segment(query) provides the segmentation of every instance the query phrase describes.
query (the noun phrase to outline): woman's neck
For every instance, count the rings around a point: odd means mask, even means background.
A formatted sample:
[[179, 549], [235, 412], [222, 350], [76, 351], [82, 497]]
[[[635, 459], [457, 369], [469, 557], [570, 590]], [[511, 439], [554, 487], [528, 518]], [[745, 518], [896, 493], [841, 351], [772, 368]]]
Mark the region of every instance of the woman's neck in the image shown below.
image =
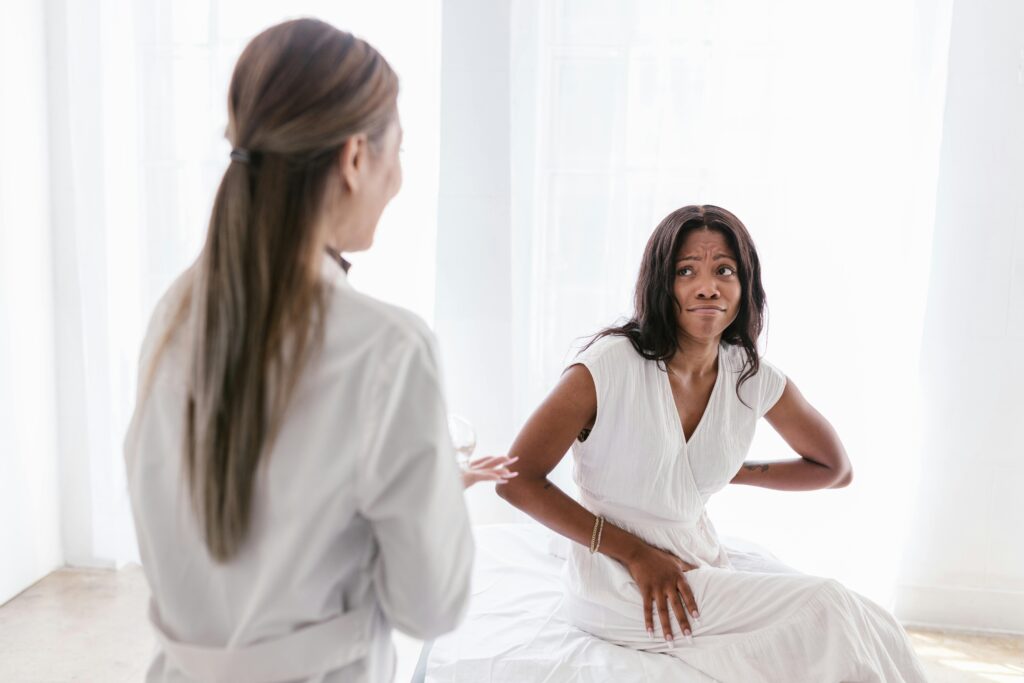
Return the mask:
[[677, 375], [699, 378], [716, 373], [720, 338], [714, 338], [701, 340], [688, 337], [680, 337], [677, 343], [677, 352], [666, 362]]

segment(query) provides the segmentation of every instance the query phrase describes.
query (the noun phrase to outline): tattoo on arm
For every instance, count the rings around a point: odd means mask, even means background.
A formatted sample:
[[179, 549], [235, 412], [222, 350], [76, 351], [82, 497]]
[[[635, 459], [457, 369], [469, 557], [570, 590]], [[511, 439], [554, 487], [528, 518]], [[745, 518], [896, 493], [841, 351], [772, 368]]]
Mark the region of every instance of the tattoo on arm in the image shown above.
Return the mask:
[[762, 472], [767, 472], [769, 468], [769, 464], [765, 463], [766, 464], [744, 464], [744, 468], [750, 471], [754, 471], [759, 470]]

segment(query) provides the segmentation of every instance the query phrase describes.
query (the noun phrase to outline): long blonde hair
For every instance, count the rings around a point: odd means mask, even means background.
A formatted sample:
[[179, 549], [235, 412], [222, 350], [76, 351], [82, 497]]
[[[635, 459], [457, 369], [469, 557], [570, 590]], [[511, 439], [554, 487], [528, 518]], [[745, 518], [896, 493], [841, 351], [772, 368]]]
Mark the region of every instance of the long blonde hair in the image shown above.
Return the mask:
[[273, 26], [255, 37], [241, 54], [232, 77], [228, 98], [229, 122], [226, 137], [236, 150], [216, 193], [206, 241], [178, 311], [179, 322], [189, 321], [191, 370], [186, 416], [185, 472], [206, 545], [213, 558], [224, 563], [236, 554], [248, 535], [256, 470], [273, 440], [304, 363], [323, 335], [324, 292], [319, 275], [325, 237], [317, 232], [317, 218], [327, 181], [342, 145], [352, 134], [365, 133], [372, 143], [380, 140], [396, 114], [398, 78], [382, 56], [367, 43], [318, 20], [300, 19]]

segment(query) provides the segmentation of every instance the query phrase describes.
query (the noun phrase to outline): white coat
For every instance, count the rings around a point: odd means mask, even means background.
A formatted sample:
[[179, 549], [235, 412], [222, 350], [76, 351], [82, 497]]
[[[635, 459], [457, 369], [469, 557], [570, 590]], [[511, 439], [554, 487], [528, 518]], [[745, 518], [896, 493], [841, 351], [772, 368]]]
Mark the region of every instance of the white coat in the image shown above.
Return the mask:
[[[185, 483], [182, 452], [188, 371], [183, 329], [162, 355], [146, 395], [140, 394], [125, 443], [129, 489], [143, 566], [152, 594], [150, 617], [157, 634], [158, 648], [147, 675], [148, 682], [245, 681], [250, 683], [392, 681], [395, 663], [390, 626], [425, 640], [455, 628], [467, 605], [474, 548], [457, 465], [446, 426], [446, 415], [433, 336], [415, 315], [356, 292], [337, 263], [324, 256], [323, 275], [330, 289], [322, 348], [308, 359], [274, 444], [265, 457], [255, 483], [250, 533], [239, 554], [224, 565], [212, 560], [201, 537]], [[143, 348], [139, 377], [142, 385], [155, 346], [163, 335], [186, 275], [166, 294], [154, 313]]]

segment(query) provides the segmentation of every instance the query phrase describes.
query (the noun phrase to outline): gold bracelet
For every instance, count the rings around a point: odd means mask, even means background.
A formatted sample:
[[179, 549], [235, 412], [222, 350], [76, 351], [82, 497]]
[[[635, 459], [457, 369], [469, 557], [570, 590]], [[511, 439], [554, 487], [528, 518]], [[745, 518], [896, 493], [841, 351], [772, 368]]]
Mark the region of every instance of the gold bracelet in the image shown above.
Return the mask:
[[598, 550], [600, 543], [600, 538], [603, 527], [604, 519], [600, 516], [596, 516], [590, 546], [590, 551], [593, 555]]

